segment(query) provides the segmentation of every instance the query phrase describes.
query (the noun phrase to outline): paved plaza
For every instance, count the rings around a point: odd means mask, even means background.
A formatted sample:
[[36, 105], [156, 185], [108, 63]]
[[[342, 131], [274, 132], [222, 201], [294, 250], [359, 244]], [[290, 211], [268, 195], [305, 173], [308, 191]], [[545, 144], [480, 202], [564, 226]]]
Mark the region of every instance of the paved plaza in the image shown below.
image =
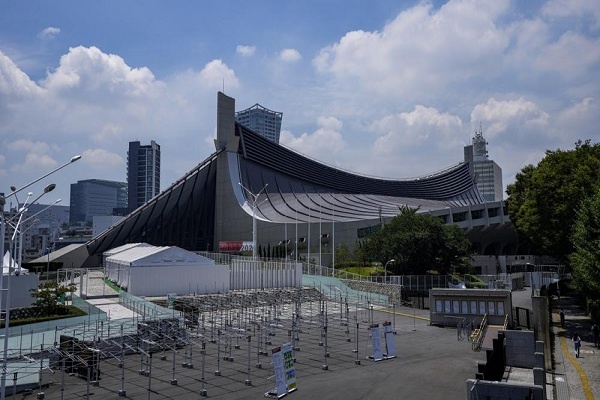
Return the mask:
[[[392, 308], [378, 306], [373, 303], [347, 305], [339, 301], [325, 300], [314, 293], [303, 301], [299, 310], [293, 303], [267, 301], [269, 293], [262, 293], [263, 298], [254, 293], [260, 306], [240, 309], [205, 309], [202, 316], [187, 313], [188, 326], [186, 346], [153, 352], [150, 359], [143, 346], [138, 344], [142, 351], [125, 355], [121, 368], [118, 346], [104, 352], [99, 365], [100, 377], [64, 373], [60, 368], [51, 371], [44, 367], [42, 387], [37, 387], [27, 393], [19, 393], [15, 398], [37, 398], [41, 391], [46, 399], [126, 398], [131, 399], [260, 399], [275, 386], [271, 349], [288, 342], [295, 343], [295, 366], [298, 390], [287, 395], [288, 399], [376, 399], [399, 398], [466, 399], [466, 380], [475, 377], [478, 362], [485, 362], [485, 353], [472, 351], [470, 342], [454, 328], [431, 326], [428, 319], [429, 311], [400, 306]], [[555, 374], [548, 373], [548, 398], [565, 399], [599, 399], [600, 379], [600, 357], [598, 349], [593, 346], [589, 329], [591, 322], [580, 307], [575, 293], [566, 293], [561, 299], [553, 301]], [[392, 325], [397, 335], [392, 335], [396, 350], [396, 357], [378, 361], [368, 358], [374, 354], [368, 326], [373, 323], [382, 324], [387, 321]], [[125, 321], [129, 324], [145, 323], [142, 316], [120, 306], [117, 299], [104, 298], [91, 301], [95, 306], [111, 312], [113, 330]], [[569, 337], [574, 329], [581, 333], [583, 341], [581, 357], [574, 358]], [[531, 370], [508, 369], [507, 376], [513, 381], [532, 381]], [[530, 303], [530, 290], [513, 292], [513, 303], [524, 308]], [[558, 321], [558, 306], [567, 312], [565, 328]], [[106, 343], [119, 343], [118, 335], [101, 339]], [[292, 322], [296, 311], [302, 316], [295, 328]], [[35, 363], [30, 376], [37, 383]], [[10, 394], [11, 380], [7, 378], [7, 389]]]
[[[458, 340], [456, 329], [429, 326], [428, 311], [403, 307], [395, 309], [395, 318], [392, 309], [349, 311], [350, 323], [347, 327], [336, 315], [341, 313], [337, 302], [328, 302], [327, 340], [322, 334], [322, 325], [318, 318], [319, 303], [303, 304], [303, 316], [298, 337], [295, 365], [298, 389], [287, 396], [291, 399], [370, 399], [395, 398], [465, 399], [466, 378], [474, 377], [477, 361], [485, 359], [484, 353], [473, 352], [467, 339]], [[245, 338], [211, 341], [209, 332], [199, 336], [192, 328], [190, 343], [176, 352], [170, 351], [153, 353], [151, 360], [142, 354], [132, 354], [125, 357], [124, 368], [120, 368], [118, 357], [106, 359], [100, 363], [100, 378], [96, 387], [85, 379], [57, 370], [53, 374], [45, 372], [43, 391], [46, 399], [100, 398], [105, 399], [118, 399], [120, 390], [126, 391], [126, 399], [185, 399], [204, 398], [201, 393], [215, 399], [259, 399], [275, 387], [274, 374], [270, 348], [292, 341], [287, 328], [288, 322], [281, 320], [280, 327], [268, 339], [272, 343], [260, 349], [254, 331], [248, 360], [248, 344]], [[369, 322], [382, 323], [386, 321], [395, 322], [396, 333], [393, 337], [397, 353], [397, 357], [375, 362], [368, 358], [372, 351], [368, 328]], [[205, 339], [206, 351], [202, 354], [202, 335]], [[38, 390], [34, 390], [29, 396], [37, 396]], [[170, 383], [175, 378], [177, 385]]]

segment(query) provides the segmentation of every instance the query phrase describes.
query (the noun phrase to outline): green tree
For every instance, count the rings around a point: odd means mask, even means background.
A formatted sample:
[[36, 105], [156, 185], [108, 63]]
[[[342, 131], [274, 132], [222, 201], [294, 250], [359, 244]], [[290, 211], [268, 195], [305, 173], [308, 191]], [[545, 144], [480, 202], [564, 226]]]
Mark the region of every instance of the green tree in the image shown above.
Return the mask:
[[463, 231], [459, 227], [443, 225], [439, 218], [425, 214], [417, 214], [415, 210], [401, 209], [401, 214], [395, 217], [381, 230], [368, 237], [364, 244], [363, 249], [370, 259], [378, 261], [383, 265], [391, 259], [396, 259], [395, 263], [388, 265], [388, 269], [397, 274], [424, 274], [431, 270], [444, 274], [456, 268], [463, 270], [468, 264], [471, 246]]
[[42, 316], [63, 315], [68, 314], [68, 309], [64, 304], [64, 300], [66, 297], [67, 293], [72, 293], [76, 291], [76, 287], [73, 283], [66, 286], [60, 285], [54, 281], [47, 281], [40, 284], [37, 289], [31, 289], [31, 295], [35, 298], [34, 307], [38, 309]]
[[336, 265], [340, 265], [341, 266], [350, 262], [352, 258], [352, 257], [351, 253], [348, 247], [345, 243], [343, 243], [336, 246], [335, 255], [335, 259]]
[[594, 195], [584, 200], [582, 206], [577, 214], [576, 220], [574, 224], [572, 239], [574, 251], [571, 255], [570, 260], [575, 283], [580, 292], [587, 298], [589, 308], [594, 318], [600, 318], [600, 189], [597, 189]]
[[578, 141], [574, 150], [547, 151], [544, 158], [535, 166], [527, 165], [516, 177], [515, 182], [507, 187], [508, 200], [507, 201], [509, 214], [519, 234], [535, 253], [550, 255], [565, 263], [574, 249], [570, 238], [576, 216], [575, 210], [579, 209], [581, 202], [592, 194], [600, 179], [600, 144], [591, 144], [589, 140], [584, 142]]

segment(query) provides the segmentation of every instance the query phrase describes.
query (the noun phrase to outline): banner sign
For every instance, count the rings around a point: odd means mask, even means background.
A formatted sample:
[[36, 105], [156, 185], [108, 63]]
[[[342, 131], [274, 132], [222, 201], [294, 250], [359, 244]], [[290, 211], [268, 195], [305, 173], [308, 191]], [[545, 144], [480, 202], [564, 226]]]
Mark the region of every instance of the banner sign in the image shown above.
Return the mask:
[[219, 252], [253, 252], [253, 241], [219, 241]]
[[387, 321], [383, 323], [384, 329], [384, 335], [386, 344], [386, 348], [387, 354], [385, 355], [389, 358], [397, 356], [396, 355], [396, 351], [394, 339], [393, 328], [391, 322]]
[[284, 358], [283, 353], [281, 347], [276, 347], [272, 349], [273, 362], [275, 377], [275, 381], [276, 385], [275, 390], [275, 395], [279, 398], [287, 394], [286, 381], [286, 373], [284, 369]]
[[378, 361], [383, 359], [383, 354], [381, 338], [381, 334], [379, 324], [373, 324], [369, 326], [372, 346], [373, 355], [372, 353], [373, 360]]
[[287, 389], [288, 392], [291, 392], [297, 389], [297, 385], [296, 381], [294, 361], [293, 354], [293, 348], [292, 343], [289, 342], [282, 345], [283, 352], [284, 366]]

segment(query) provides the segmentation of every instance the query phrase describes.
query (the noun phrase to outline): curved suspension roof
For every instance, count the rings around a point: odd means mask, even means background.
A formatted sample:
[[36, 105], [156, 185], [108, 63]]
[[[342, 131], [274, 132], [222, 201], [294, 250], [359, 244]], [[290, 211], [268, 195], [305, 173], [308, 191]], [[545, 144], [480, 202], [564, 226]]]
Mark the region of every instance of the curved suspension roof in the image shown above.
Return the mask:
[[475, 185], [467, 163], [462, 163], [438, 173], [424, 177], [407, 180], [388, 180], [362, 176], [334, 168], [310, 159], [266, 139], [236, 122], [236, 136], [240, 136], [238, 152], [228, 152], [228, 161], [233, 190], [240, 205], [252, 216], [254, 197], [260, 193], [256, 201], [256, 209], [258, 218], [272, 222], [314, 221], [319, 218], [327, 220], [346, 221], [364, 220], [397, 215], [401, 206], [418, 207], [424, 211], [484, 203]]

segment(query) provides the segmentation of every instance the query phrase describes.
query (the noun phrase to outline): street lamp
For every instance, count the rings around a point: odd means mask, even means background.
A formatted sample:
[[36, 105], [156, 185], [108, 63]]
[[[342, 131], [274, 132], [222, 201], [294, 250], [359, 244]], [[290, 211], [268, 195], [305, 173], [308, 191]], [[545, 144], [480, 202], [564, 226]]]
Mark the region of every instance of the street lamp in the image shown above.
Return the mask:
[[[19, 251], [18, 256], [19, 258], [17, 275], [19, 275], [21, 270], [21, 264], [23, 251], [22, 247], [23, 245], [23, 233], [34, 225], [36, 224], [37, 219], [35, 219], [31, 226], [22, 231], [20, 229], [19, 242]], [[22, 221], [21, 224], [22, 225], [36, 217], [38, 215], [44, 212], [60, 202], [61, 202], [61, 199], [57, 199], [51, 204], [41, 210], [33, 215]], [[49, 227], [50, 230], [50, 224]]]
[[390, 259], [392, 260], [387, 261], [384, 267], [384, 283], [387, 283], [387, 265], [390, 263], [394, 263], [397, 261], [394, 259]]
[[[257, 206], [261, 204], [257, 204], [258, 199], [261, 194], [267, 187], [268, 183], [255, 195], [248, 189], [241, 184], [241, 182], [237, 182], [252, 198], [253, 223], [252, 233], [253, 237], [253, 259], [257, 259], [257, 229], [256, 210]], [[263, 202], [267, 200], [266, 198]]]
[[[2, 261], [2, 272], [0, 275], [0, 290], [3, 290], [4, 261], [4, 249], [5, 233], [7, 221], [4, 214], [4, 207], [6, 203], [6, 199], [12, 196], [45, 178], [65, 167], [81, 159], [81, 155], [76, 155], [66, 163], [36, 179], [22, 187], [18, 189], [11, 187], [11, 193], [5, 196], [0, 195], [0, 253]], [[9, 327], [10, 305], [10, 265], [7, 280], [5, 313], [6, 317], [4, 331], [4, 346], [2, 368], [0, 375], [0, 399], [5, 399], [5, 392], [7, 368], [7, 361], [8, 357], [7, 352]], [[2, 310], [2, 296], [0, 296], [0, 310]], [[50, 192], [54, 187], [51, 189], [47, 187]], [[12, 259], [12, 254], [10, 258]]]

